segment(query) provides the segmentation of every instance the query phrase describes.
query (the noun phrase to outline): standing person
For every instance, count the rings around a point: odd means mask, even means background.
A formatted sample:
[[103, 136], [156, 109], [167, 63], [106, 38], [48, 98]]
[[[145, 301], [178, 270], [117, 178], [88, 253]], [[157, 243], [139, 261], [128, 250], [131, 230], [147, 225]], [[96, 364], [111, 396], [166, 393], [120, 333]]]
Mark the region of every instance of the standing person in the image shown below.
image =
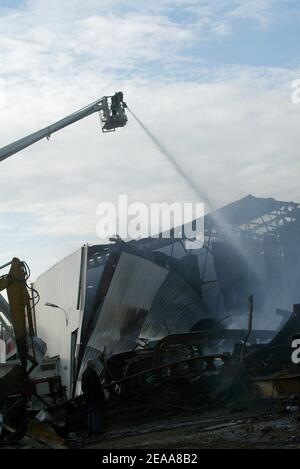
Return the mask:
[[95, 366], [94, 361], [90, 360], [87, 362], [87, 366], [82, 376], [82, 389], [83, 393], [88, 409], [88, 435], [100, 433], [102, 432], [102, 414], [105, 401], [105, 396], [101, 384], [100, 380], [95, 370]]

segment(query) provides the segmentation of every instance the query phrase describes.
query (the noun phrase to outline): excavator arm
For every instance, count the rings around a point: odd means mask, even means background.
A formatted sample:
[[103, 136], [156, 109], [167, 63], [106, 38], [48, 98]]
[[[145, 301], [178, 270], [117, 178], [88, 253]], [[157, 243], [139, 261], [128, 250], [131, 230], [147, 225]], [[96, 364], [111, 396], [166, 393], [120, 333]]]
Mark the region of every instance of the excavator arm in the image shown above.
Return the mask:
[[10, 309], [11, 321], [14, 331], [18, 355], [24, 372], [26, 374], [28, 359], [32, 364], [34, 361], [28, 354], [28, 345], [27, 336], [28, 330], [30, 335], [34, 334], [30, 300], [27, 284], [28, 272], [26, 264], [17, 258], [13, 258], [11, 262], [0, 267], [0, 269], [10, 265], [10, 269], [7, 275], [0, 276], [0, 291], [6, 290]]

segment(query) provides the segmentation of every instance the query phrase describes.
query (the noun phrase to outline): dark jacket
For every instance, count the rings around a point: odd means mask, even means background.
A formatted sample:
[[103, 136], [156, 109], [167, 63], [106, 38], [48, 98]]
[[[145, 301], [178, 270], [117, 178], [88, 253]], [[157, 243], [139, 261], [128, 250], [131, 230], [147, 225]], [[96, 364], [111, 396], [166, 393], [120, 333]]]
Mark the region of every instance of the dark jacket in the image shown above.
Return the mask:
[[104, 405], [105, 399], [104, 393], [101, 384], [101, 382], [95, 370], [91, 368], [87, 368], [82, 375], [82, 383], [81, 385], [85, 400], [88, 405], [92, 405], [98, 403]]

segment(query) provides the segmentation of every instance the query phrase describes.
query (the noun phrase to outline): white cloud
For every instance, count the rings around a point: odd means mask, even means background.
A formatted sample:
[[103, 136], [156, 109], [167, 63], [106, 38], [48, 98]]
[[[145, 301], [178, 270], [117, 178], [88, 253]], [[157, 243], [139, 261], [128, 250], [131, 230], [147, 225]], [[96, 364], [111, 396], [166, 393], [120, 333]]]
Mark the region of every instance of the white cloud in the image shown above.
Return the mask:
[[261, 26], [265, 27], [269, 24], [274, 20], [273, 9], [279, 3], [278, 0], [238, 0], [235, 7], [228, 15], [229, 17], [239, 19], [253, 19], [257, 21]]

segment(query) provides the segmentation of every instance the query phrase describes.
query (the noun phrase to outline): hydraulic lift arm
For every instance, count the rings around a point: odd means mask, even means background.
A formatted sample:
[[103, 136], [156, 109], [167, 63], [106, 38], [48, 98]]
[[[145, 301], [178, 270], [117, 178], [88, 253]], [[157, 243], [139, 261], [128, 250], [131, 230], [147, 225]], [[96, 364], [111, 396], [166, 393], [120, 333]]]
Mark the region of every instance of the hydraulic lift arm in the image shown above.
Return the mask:
[[114, 131], [116, 128], [126, 126], [127, 118], [125, 111], [126, 105], [123, 100], [123, 93], [118, 91], [115, 95], [103, 97], [81, 109], [47, 127], [37, 131], [23, 138], [1, 148], [0, 149], [0, 161], [1, 161], [44, 138], [50, 139], [51, 134], [96, 112], [99, 112], [102, 130], [104, 132]]

